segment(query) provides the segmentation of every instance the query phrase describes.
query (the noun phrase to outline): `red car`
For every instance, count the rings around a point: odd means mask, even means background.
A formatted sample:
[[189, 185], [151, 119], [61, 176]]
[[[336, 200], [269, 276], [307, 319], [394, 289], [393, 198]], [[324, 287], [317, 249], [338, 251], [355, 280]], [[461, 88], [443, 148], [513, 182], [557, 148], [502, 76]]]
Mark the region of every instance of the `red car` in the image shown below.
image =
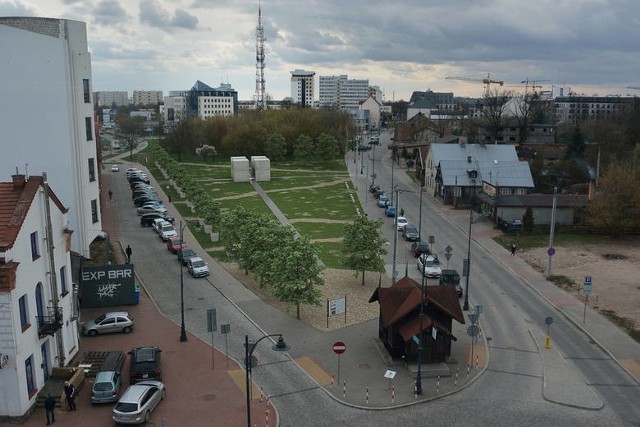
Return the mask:
[[186, 248], [186, 244], [178, 237], [171, 237], [167, 239], [167, 247], [171, 252], [176, 253], [180, 250]]

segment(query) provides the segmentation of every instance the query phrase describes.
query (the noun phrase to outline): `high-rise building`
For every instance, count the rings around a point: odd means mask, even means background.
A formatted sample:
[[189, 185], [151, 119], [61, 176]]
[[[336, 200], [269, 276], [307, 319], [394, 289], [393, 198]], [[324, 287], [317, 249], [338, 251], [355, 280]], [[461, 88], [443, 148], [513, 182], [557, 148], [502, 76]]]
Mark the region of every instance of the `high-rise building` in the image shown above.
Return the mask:
[[99, 91], [94, 93], [94, 97], [98, 106], [105, 106], [109, 107], [116, 106], [126, 106], [130, 104], [127, 91]]
[[102, 231], [100, 203], [99, 173], [100, 169], [96, 138], [92, 93], [91, 58], [88, 49], [86, 23], [71, 20], [29, 17], [1, 17], [0, 22], [0, 56], [4, 58], [0, 86], [3, 101], [0, 107], [0, 128], [5, 146], [0, 161], [0, 171], [7, 175], [19, 169], [26, 174], [47, 172], [51, 185], [68, 208], [68, 229], [72, 231], [72, 249], [83, 257], [90, 257], [89, 245]]
[[313, 106], [314, 98], [314, 94], [315, 72], [296, 69], [297, 70], [291, 71], [291, 96], [293, 104], [298, 104], [304, 107], [309, 107]]
[[368, 80], [354, 79], [348, 79], [348, 75], [341, 75], [337, 76], [319, 76], [319, 106], [326, 108], [336, 108], [345, 111], [356, 111], [359, 107], [359, 103], [365, 100], [369, 97], [369, 84]]
[[144, 105], [142, 106], [151, 105], [157, 105], [162, 103], [164, 98], [163, 91], [159, 90], [146, 91], [142, 90], [133, 90], [132, 103], [135, 105]]
[[238, 99], [237, 92], [228, 84], [222, 83], [219, 88], [212, 88], [201, 81], [197, 81], [190, 90], [184, 91], [170, 91], [169, 96], [165, 98], [164, 119], [169, 122], [178, 121], [186, 117], [199, 117], [203, 119], [216, 116], [232, 116], [237, 114], [238, 110]]

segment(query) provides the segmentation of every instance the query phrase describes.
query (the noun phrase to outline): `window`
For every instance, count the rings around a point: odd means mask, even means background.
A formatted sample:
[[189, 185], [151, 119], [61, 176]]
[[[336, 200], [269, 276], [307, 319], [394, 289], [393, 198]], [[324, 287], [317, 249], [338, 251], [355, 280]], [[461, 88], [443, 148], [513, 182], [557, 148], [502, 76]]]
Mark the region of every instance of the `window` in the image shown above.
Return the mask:
[[90, 97], [90, 92], [89, 79], [83, 79], [83, 87], [84, 101], [85, 103], [89, 103], [91, 102]]
[[31, 237], [31, 242], [32, 260], [36, 260], [40, 257], [38, 243], [38, 235], [37, 231], [32, 233], [31, 232], [30, 239]]
[[95, 176], [95, 162], [93, 158], [89, 158], [88, 161], [89, 178], [91, 182], [95, 181], [96, 177]]
[[33, 369], [33, 355], [25, 360], [25, 373], [26, 377], [27, 389], [29, 397], [31, 397], [37, 392], [35, 381]]
[[66, 271], [66, 266], [62, 266], [60, 269], [60, 287], [61, 295], [63, 296], [68, 294], [67, 284]]
[[29, 319], [28, 306], [27, 295], [23, 295], [19, 300], [19, 304], [20, 318], [21, 323], [22, 331], [24, 331], [30, 327]]
[[95, 199], [91, 201], [91, 209], [92, 221], [93, 223], [97, 223], [98, 221], [98, 213], [97, 200]]
[[93, 122], [91, 117], [85, 117], [85, 121], [86, 139], [88, 141], [92, 141], [93, 139], [93, 135], [92, 126]]

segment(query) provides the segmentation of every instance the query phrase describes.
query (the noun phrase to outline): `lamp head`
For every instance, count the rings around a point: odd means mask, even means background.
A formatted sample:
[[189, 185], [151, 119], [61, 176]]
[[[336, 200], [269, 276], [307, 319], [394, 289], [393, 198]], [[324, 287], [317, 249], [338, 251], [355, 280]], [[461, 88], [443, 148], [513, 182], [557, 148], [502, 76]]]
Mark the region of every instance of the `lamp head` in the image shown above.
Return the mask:
[[286, 344], [282, 335], [280, 335], [276, 343], [272, 346], [272, 350], [281, 352], [288, 351], [291, 347]]

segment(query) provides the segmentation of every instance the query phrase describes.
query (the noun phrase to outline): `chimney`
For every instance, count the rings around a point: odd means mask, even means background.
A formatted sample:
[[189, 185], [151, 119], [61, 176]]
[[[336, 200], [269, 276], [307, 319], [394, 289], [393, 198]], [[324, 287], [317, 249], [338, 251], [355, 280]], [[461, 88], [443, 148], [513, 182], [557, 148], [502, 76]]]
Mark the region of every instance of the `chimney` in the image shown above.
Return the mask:
[[13, 189], [13, 190], [17, 190], [21, 189], [25, 187], [26, 183], [25, 175], [21, 174], [14, 174], [16, 175], [12, 175]]

